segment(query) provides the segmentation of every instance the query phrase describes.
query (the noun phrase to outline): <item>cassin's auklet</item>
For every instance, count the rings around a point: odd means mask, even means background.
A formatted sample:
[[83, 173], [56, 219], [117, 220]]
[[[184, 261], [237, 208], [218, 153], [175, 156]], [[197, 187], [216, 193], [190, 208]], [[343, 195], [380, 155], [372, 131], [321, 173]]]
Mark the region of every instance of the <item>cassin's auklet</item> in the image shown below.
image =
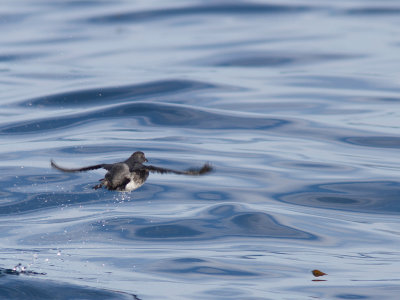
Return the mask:
[[125, 191], [131, 191], [136, 189], [143, 185], [149, 175], [149, 172], [165, 174], [163, 173], [172, 173], [186, 175], [201, 175], [210, 172], [213, 168], [208, 164], [204, 164], [202, 168], [198, 169], [190, 169], [186, 171], [179, 171], [157, 167], [149, 165], [144, 165], [143, 163], [148, 161], [142, 151], [134, 152], [126, 161], [110, 164], [101, 164], [73, 169], [60, 167], [51, 159], [51, 166], [63, 172], [81, 172], [103, 168], [108, 171], [103, 179], [101, 179], [99, 184], [96, 185], [92, 188], [96, 189], [104, 187], [110, 190]]

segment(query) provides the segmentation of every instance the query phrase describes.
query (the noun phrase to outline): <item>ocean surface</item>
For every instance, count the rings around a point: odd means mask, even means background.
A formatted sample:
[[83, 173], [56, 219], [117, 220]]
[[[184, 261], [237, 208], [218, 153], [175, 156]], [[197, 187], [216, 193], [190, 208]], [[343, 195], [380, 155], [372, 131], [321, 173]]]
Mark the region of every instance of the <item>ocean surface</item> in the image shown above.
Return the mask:
[[[0, 299], [175, 299], [400, 299], [400, 1], [301, 1], [171, 1], [9, 0], [0, 2]], [[50, 167], [50, 158], [66, 168], [122, 161], [138, 150], [144, 151], [151, 165], [182, 170], [210, 163], [215, 171], [202, 177], [152, 173], [145, 185], [130, 193], [91, 189], [105, 174], [104, 169], [81, 173], [62, 173]], [[311, 270], [319, 270], [329, 275], [314, 277]]]

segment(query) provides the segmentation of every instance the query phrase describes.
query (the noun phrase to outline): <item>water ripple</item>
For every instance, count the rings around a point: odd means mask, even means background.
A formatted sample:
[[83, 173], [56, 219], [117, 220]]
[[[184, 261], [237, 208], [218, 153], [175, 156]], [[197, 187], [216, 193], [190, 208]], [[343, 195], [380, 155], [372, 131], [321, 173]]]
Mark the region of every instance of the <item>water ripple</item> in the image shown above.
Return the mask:
[[47, 280], [39, 280], [25, 277], [23, 278], [11, 275], [0, 275], [0, 294], [2, 299], [28, 299], [32, 300], [53, 299], [65, 300], [72, 299], [104, 299], [117, 300], [138, 299], [136, 295], [131, 295], [120, 292], [116, 292], [79, 286]]
[[59, 94], [45, 96], [33, 99], [27, 100], [20, 104], [25, 106], [45, 108], [50, 107], [79, 107], [100, 105], [106, 103], [117, 103], [133, 101], [139, 99], [141, 100], [158, 95], [165, 97], [171, 94], [186, 91], [192, 91], [216, 88], [217, 86], [208, 83], [186, 80], [162, 80], [164, 81], [149, 82], [138, 84], [123, 86], [103, 88], [97, 88], [85, 90], [67, 92]]
[[220, 277], [218, 276], [229, 277], [239, 277], [260, 276], [261, 274], [244, 269], [246, 268], [235, 267], [228, 265], [222, 263], [217, 261], [213, 261], [195, 258], [179, 258], [177, 259], [164, 260], [157, 263], [157, 267], [153, 267], [154, 271], [164, 273], [168, 273], [174, 276], [180, 275], [197, 277], [202, 275], [213, 276]]
[[375, 6], [373, 7], [365, 7], [349, 9], [345, 11], [344, 10], [345, 14], [359, 16], [371, 17], [372, 16], [383, 16], [396, 15], [400, 14], [400, 8], [397, 6]]
[[40, 118], [36, 120], [24, 121], [12, 124], [8, 124], [0, 126], [0, 134], [41, 134], [46, 131], [51, 131], [64, 128], [77, 126], [98, 120], [103, 122], [108, 119], [135, 118], [143, 125], [149, 126], [153, 125], [162, 126], [174, 126], [199, 129], [252, 129], [265, 130], [285, 125], [291, 122], [283, 119], [256, 116], [230, 115], [224, 112], [170, 104], [156, 103], [137, 102], [132, 103], [113, 105], [109, 107], [97, 109], [93, 109], [84, 113], [75, 113], [71, 115]]
[[280, 67], [289, 66], [291, 67], [295, 65], [316, 63], [321, 62], [327, 62], [336, 60], [351, 59], [358, 57], [362, 57], [362, 55], [356, 55], [329, 53], [322, 54], [314, 53], [286, 53], [278, 52], [280, 53], [252, 52], [246, 52], [244, 53], [226, 53], [205, 59], [197, 60], [197, 64], [204, 64], [221, 67]]
[[103, 232], [111, 233], [125, 240], [145, 239], [160, 240], [158, 239], [171, 240], [197, 240], [232, 237], [251, 237], [268, 238], [291, 239], [317, 239], [317, 237], [307, 232], [303, 231], [281, 224], [273, 217], [266, 213], [251, 211], [243, 211], [232, 205], [221, 205], [216, 207], [212, 207], [202, 218], [194, 219], [181, 219], [157, 221], [140, 218], [114, 218], [94, 223], [92, 226]]
[[374, 213], [400, 214], [400, 205], [398, 198], [400, 191], [400, 183], [393, 181], [357, 181], [355, 182], [339, 182], [311, 185], [301, 190], [283, 194], [277, 196], [278, 200], [288, 203], [299, 205], [338, 210], [352, 211]]
[[305, 12], [311, 10], [311, 6], [299, 5], [279, 5], [269, 4], [243, 3], [222, 3], [223, 4], [189, 6], [185, 7], [168, 8], [129, 12], [123, 12], [110, 14], [97, 17], [92, 17], [88, 19], [89, 22], [102, 24], [113, 23], [138, 22], [142, 22], [166, 18], [175, 18], [181, 16], [186, 17], [196, 15], [220, 15], [224, 14], [233, 15], [235, 14], [244, 15], [281, 14], [286, 13], [296, 13]]
[[343, 139], [344, 142], [355, 145], [367, 147], [388, 148], [400, 149], [400, 137], [396, 136], [368, 136], [366, 137], [348, 137]]

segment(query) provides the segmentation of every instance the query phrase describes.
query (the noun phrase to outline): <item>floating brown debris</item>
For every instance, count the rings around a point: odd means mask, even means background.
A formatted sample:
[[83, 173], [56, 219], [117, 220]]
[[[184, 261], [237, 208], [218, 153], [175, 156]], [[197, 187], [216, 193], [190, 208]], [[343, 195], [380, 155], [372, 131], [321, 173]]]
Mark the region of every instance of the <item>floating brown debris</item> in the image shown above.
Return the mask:
[[315, 270], [317, 269], [311, 271], [314, 276], [317, 277], [323, 276], [325, 275], [329, 275], [319, 270]]

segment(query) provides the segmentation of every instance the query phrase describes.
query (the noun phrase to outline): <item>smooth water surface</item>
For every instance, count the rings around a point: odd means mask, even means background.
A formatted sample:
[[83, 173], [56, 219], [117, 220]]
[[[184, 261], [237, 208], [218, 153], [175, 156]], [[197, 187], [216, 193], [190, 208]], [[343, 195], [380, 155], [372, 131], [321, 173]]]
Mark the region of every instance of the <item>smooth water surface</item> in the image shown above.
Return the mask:
[[[400, 291], [400, 155], [400, 58], [400, 4], [396, 1], [168, 1], [6, 1], [0, 4], [1, 45], [0, 50], [0, 227], [0, 299], [378, 299], [397, 299]], [[50, 158], [63, 166], [74, 167], [124, 160], [136, 150], [144, 151], [151, 165], [182, 170], [211, 163], [215, 172], [201, 177], [152, 174], [144, 186], [130, 194], [91, 189], [105, 173], [103, 169], [85, 173], [62, 173], [50, 168]], [[316, 278], [310, 273], [314, 268], [325, 272], [327, 276]]]

